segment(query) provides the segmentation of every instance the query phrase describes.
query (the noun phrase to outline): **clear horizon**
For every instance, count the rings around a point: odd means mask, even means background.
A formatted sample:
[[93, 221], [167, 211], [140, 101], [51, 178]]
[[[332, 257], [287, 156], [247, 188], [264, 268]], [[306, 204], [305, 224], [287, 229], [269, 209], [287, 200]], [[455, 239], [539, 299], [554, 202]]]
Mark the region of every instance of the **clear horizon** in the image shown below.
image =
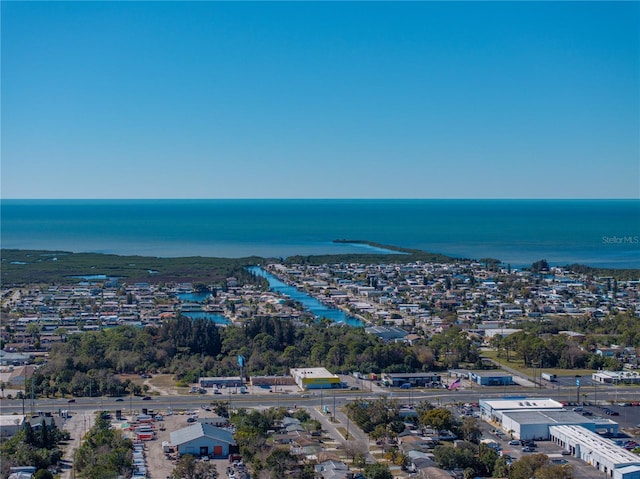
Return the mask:
[[611, 198], [583, 197], [561, 198], [540, 198], [522, 197], [506, 198], [488, 197], [484, 198], [444, 197], [439, 198], [395, 197], [343, 197], [337, 198], [303, 197], [294, 198], [280, 197], [240, 197], [198, 198], [178, 197], [154, 198], [150, 197], [144, 198], [108, 198], [104, 197], [84, 198], [63, 197], [55, 198], [5, 198], [0, 198], [0, 201], [15, 202], [26, 201], [24, 202], [51, 201], [124, 201], [147, 201], [151, 202], [156, 201], [249, 201], [441, 201], [554, 201], [574, 201], [578, 202], [587, 201], [640, 201], [640, 198], [624, 197]]
[[640, 198], [640, 2], [10, 2], [1, 3], [2, 199], [636, 199]]

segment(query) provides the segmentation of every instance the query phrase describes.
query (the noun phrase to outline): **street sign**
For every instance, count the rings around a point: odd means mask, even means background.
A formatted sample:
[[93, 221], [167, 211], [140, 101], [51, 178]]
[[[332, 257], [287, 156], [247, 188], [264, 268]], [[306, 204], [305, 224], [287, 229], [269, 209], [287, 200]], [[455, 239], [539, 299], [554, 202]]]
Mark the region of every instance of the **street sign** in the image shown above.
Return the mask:
[[580, 379], [578, 379], [580, 378], [576, 379], [576, 386], [579, 387], [580, 387]]

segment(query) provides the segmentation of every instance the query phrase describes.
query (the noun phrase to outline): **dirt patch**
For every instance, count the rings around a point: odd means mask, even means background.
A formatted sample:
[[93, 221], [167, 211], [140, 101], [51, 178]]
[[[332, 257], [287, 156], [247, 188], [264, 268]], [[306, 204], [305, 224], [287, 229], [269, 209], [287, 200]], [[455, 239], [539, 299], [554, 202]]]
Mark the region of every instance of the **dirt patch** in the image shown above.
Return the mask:
[[[166, 412], [162, 411], [163, 421], [154, 421], [152, 424], [155, 429], [156, 435], [155, 439], [143, 442], [148, 477], [155, 479], [165, 479], [171, 475], [177, 461], [177, 455], [173, 454], [168, 454], [163, 448], [163, 442], [170, 443], [170, 436], [171, 432], [191, 425], [187, 420], [189, 416], [185, 414], [173, 414], [167, 417]], [[210, 461], [215, 464], [218, 472], [218, 477], [224, 478], [228, 459]], [[127, 422], [125, 419], [120, 421], [113, 421], [113, 428], [122, 428]], [[133, 439], [134, 435], [133, 431], [125, 431], [125, 435]], [[212, 414], [206, 411], [196, 410], [201, 415]]]
[[60, 464], [60, 479], [70, 479], [72, 476], [72, 467], [74, 454], [80, 445], [83, 437], [93, 426], [95, 418], [95, 411], [84, 411], [77, 414], [72, 414], [70, 418], [66, 420], [63, 426], [64, 430], [69, 431], [71, 437], [69, 442], [65, 445], [63, 453], [63, 458]]

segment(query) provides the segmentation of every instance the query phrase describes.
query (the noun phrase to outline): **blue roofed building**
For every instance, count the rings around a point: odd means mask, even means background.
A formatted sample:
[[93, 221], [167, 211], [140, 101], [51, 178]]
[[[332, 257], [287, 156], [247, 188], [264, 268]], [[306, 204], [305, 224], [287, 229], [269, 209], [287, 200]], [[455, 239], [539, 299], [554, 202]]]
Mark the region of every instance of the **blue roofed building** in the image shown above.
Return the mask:
[[217, 427], [209, 424], [195, 423], [194, 425], [172, 432], [170, 436], [171, 443], [181, 455], [188, 454], [198, 457], [201, 456], [207, 456], [215, 458], [226, 458], [231, 453], [237, 452], [237, 446], [232, 434], [229, 430]]

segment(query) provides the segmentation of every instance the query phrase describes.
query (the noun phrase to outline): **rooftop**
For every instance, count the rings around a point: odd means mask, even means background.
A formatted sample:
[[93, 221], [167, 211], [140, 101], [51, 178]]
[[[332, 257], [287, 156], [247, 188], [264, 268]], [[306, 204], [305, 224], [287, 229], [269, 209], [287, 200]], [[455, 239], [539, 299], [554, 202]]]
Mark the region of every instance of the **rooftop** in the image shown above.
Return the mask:
[[558, 426], [551, 426], [550, 430], [552, 434], [556, 433], [561, 434], [572, 439], [577, 443], [581, 444], [581, 449], [589, 453], [596, 451], [600, 454], [606, 456], [613, 464], [620, 465], [640, 465], [640, 457], [618, 446], [610, 440], [602, 437], [597, 434], [582, 427], [567, 425], [562, 425]]
[[580, 424], [584, 425], [589, 424], [593, 425], [594, 421], [581, 415], [571, 411], [527, 410], [525, 411], [513, 411], [505, 412], [504, 415], [515, 420], [519, 423], [533, 424], [576, 425]]
[[199, 423], [195, 423], [194, 425], [172, 432], [170, 436], [172, 444], [176, 446], [192, 441], [205, 436], [220, 442], [224, 442], [230, 444], [235, 444], [233, 435], [230, 431], [207, 424]]
[[309, 378], [319, 378], [332, 377], [337, 376], [331, 373], [325, 368], [291, 368], [291, 375], [295, 377], [296, 376], [303, 376]]
[[538, 409], [552, 409], [561, 410], [563, 407], [562, 403], [549, 398], [524, 398], [513, 398], [489, 400], [480, 400], [480, 403], [487, 405], [490, 409], [502, 411], [513, 410], [518, 410], [529, 409], [533, 410]]

